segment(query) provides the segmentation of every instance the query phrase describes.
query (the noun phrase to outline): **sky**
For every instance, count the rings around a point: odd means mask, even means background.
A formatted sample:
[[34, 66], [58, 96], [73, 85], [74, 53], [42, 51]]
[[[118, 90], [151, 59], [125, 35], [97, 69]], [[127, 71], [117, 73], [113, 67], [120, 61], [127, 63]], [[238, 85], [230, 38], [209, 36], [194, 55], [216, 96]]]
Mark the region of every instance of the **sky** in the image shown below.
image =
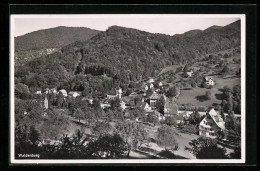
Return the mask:
[[183, 15], [161, 14], [154, 15], [154, 14], [132, 14], [120, 15], [116, 14], [112, 15], [100, 15], [102, 14], [89, 15], [83, 14], [85, 15], [12, 15], [13, 22], [11, 24], [12, 30], [15, 37], [23, 35], [34, 31], [62, 26], [75, 27], [85, 27], [97, 30], [104, 31], [110, 26], [114, 25], [137, 29], [145, 31], [152, 33], [159, 33], [171, 35], [177, 34], [181, 34], [187, 31], [197, 29], [204, 30], [209, 27], [214, 25], [223, 26], [227, 25], [240, 19], [240, 15]]

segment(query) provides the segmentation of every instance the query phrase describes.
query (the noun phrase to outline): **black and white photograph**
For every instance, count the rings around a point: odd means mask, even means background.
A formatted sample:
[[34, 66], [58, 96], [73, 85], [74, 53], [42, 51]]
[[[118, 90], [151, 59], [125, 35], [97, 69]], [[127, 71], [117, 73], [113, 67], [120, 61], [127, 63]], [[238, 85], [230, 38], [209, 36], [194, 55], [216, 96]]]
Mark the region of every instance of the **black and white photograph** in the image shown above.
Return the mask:
[[11, 98], [10, 119], [10, 161], [15, 164], [38, 163], [172, 163], [245, 163], [245, 118], [246, 114], [245, 105], [245, 15], [240, 14], [105, 14], [59, 15], [55, 14], [39, 15], [10, 15], [11, 46], [10, 53]]

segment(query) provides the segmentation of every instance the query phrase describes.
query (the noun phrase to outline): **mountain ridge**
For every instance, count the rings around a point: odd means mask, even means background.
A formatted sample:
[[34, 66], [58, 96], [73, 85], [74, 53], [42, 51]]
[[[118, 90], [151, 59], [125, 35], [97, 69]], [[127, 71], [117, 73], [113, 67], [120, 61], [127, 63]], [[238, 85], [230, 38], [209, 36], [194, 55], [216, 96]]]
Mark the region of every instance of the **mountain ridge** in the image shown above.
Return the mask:
[[[167, 66], [193, 63], [203, 58], [208, 54], [232, 48], [236, 48], [240, 47], [240, 31], [239, 24], [233, 24], [233, 25], [216, 29], [210, 30], [206, 32], [203, 31], [190, 37], [180, 36], [171, 36], [163, 34], [155, 34], [134, 29], [117, 26], [110, 27], [105, 31], [95, 35], [85, 42], [79, 41], [73, 43], [62, 47], [61, 50], [54, 53], [34, 60], [29, 62], [21, 69], [17, 72], [17, 76], [29, 87], [42, 87], [44, 78], [48, 78], [47, 83], [43, 83], [48, 87], [53, 86], [60, 87], [72, 78], [78, 75], [92, 75], [92, 77], [98, 77], [104, 75], [113, 79], [113, 83], [117, 82], [123, 85], [127, 85], [131, 82], [139, 81], [140, 77], [144, 79], [155, 75], [161, 69]], [[24, 73], [33, 73], [31, 77]], [[41, 75], [40, 80], [38, 75]], [[102, 80], [99, 84], [102, 84]]]
[[59, 48], [67, 45], [76, 41], [85, 41], [89, 39], [100, 32], [100, 31], [84, 27], [73, 27], [59, 26], [53, 28], [34, 31], [23, 35], [15, 37], [15, 51], [37, 50], [41, 49], [50, 48]]

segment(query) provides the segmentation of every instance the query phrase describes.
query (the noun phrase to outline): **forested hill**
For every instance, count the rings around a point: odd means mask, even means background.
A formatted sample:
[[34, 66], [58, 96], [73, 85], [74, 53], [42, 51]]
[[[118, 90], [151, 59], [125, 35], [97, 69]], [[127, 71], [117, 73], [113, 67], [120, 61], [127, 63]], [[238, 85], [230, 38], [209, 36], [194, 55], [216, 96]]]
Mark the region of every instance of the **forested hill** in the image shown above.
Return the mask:
[[83, 74], [89, 74], [93, 76], [100, 76], [107, 75], [103, 78], [110, 78], [113, 80], [117, 80], [122, 84], [126, 85], [141, 78], [146, 78], [153, 75], [162, 68], [173, 64], [190, 63], [200, 59], [211, 53], [240, 46], [240, 20], [227, 26], [196, 32], [196, 34], [187, 34], [171, 36], [162, 34], [154, 34], [138, 30], [116, 26], [109, 27], [105, 32], [101, 32], [85, 42], [76, 42], [62, 48], [61, 51], [39, 58], [29, 62], [16, 73], [17, 78], [30, 87], [44, 87], [42, 86], [53, 87], [58, 86], [71, 79], [76, 75]]
[[19, 51], [24, 50], [22, 51], [31, 50], [36, 50], [50, 48], [59, 48], [74, 42], [77, 41], [85, 41], [89, 39], [100, 32], [100, 31], [82, 27], [69, 27], [59, 26], [59, 27], [41, 30], [32, 32], [15, 38], [15, 51]]

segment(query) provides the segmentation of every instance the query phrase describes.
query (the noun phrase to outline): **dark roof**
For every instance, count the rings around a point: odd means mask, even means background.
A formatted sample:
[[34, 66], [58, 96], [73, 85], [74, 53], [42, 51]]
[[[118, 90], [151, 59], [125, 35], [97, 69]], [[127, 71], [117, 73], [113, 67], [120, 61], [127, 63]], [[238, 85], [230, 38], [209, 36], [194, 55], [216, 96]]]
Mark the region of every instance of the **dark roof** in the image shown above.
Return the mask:
[[160, 99], [162, 95], [157, 93], [153, 93], [150, 97], [150, 99], [158, 99], [156, 100]]

